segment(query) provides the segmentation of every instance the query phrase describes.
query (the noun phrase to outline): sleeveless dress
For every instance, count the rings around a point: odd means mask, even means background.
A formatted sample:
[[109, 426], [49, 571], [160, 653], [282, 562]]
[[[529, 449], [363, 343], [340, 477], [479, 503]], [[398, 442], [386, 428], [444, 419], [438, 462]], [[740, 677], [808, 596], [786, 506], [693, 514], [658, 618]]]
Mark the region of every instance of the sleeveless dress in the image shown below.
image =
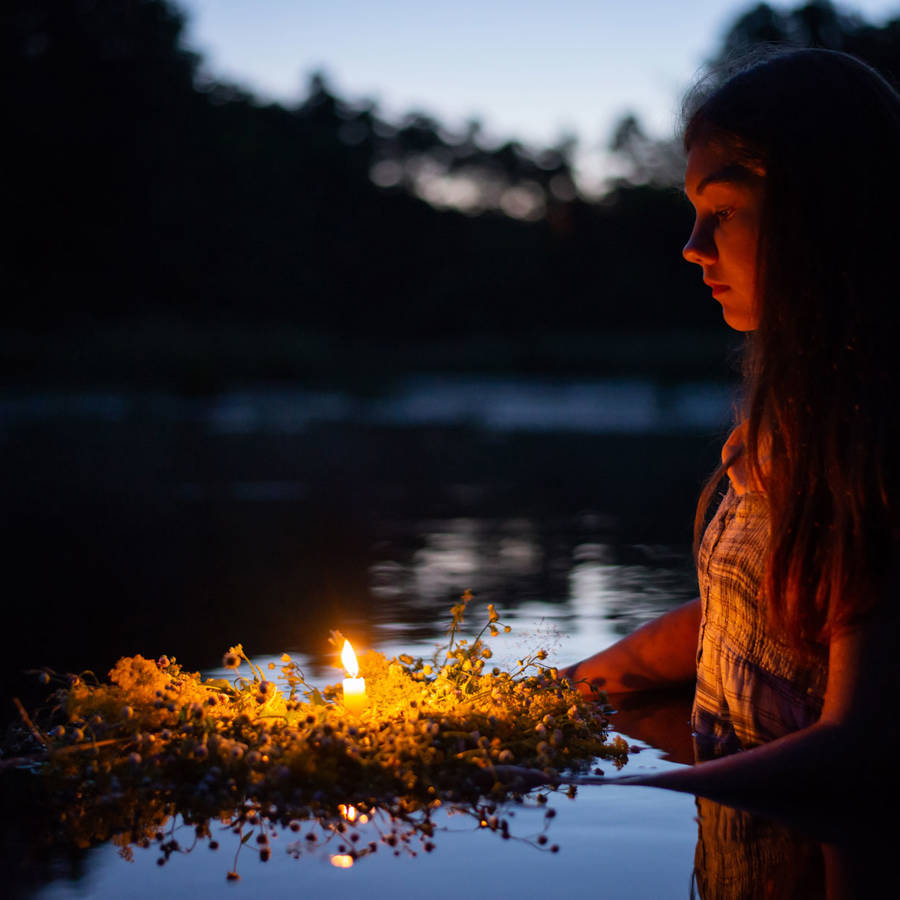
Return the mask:
[[[827, 646], [816, 646], [803, 651], [793, 647], [767, 627], [765, 605], [760, 590], [765, 568], [769, 536], [766, 496], [749, 479], [740, 462], [728, 469], [729, 488], [707, 528], [697, 557], [702, 613], [697, 656], [697, 684], [691, 722], [698, 761], [746, 749], [814, 724], [820, 716], [824, 698], [828, 664]], [[725, 459], [743, 440], [740, 426], [731, 435], [722, 451]]]

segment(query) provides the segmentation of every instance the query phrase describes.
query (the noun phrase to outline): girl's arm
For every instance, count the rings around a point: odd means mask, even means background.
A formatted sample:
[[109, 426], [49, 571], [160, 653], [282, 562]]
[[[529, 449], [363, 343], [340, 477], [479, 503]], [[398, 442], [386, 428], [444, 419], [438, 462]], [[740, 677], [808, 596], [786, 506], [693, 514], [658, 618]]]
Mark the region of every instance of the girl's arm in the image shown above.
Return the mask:
[[816, 724], [750, 750], [689, 767], [648, 775], [625, 777], [620, 782], [662, 787], [737, 802], [758, 801], [761, 794], [780, 795], [827, 791], [836, 792], [883, 784], [896, 768], [896, 740], [898, 736], [898, 691], [900, 687], [900, 658], [897, 645], [898, 630], [894, 617], [878, 616], [864, 624], [835, 635], [829, 643], [829, 673], [822, 715]]
[[698, 598], [668, 612], [638, 629], [616, 643], [591, 657], [562, 670], [560, 674], [576, 684], [582, 692], [589, 693], [594, 689], [614, 693], [656, 689], [694, 681], [696, 677], [696, 659], [700, 620], [700, 602]]

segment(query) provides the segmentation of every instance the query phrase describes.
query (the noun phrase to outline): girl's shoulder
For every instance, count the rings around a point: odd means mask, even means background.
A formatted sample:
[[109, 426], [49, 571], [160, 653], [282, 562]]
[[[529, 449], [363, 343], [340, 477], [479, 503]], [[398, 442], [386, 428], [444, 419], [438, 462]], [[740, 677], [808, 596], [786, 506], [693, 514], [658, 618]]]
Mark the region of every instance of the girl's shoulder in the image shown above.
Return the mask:
[[[749, 458], [746, 450], [747, 440], [748, 422], [744, 420], [735, 425], [723, 445], [721, 452], [721, 458], [731, 486], [737, 495], [741, 496], [750, 493], [763, 493], [763, 488], [755, 476], [749, 464]], [[760, 464], [765, 471], [769, 459], [767, 450], [765, 446], [759, 448], [760, 452]]]

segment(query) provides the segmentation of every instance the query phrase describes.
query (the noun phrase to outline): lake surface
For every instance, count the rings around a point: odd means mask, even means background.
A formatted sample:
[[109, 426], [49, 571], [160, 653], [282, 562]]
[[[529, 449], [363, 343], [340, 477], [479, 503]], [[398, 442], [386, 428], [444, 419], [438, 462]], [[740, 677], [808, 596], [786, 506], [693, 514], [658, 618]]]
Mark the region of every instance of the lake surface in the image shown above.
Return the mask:
[[[203, 399], [131, 393], [21, 392], [0, 397], [0, 459], [3, 465], [3, 539], [9, 595], [8, 634], [14, 635], [2, 664], [9, 693], [36, 703], [40, 695], [23, 669], [33, 666], [105, 672], [120, 655], [175, 655], [188, 667], [216, 673], [224, 649], [239, 641], [262, 665], [288, 650], [317, 684], [340, 680], [326, 637], [338, 627], [360, 648], [428, 654], [444, 634], [450, 604], [466, 589], [474, 591], [473, 614], [493, 602], [514, 631], [491, 642], [501, 663], [543, 645], [560, 666], [595, 651], [696, 592], [689, 550], [693, 506], [704, 475], [714, 467], [731, 412], [728, 385], [431, 378], [408, 379], [377, 397], [335, 391], [242, 389]], [[5, 855], [17, 893], [37, 897], [262, 896], [265, 891], [341, 897], [494, 895], [526, 898], [591, 893], [618, 898], [762, 896], [819, 896], [825, 866], [821, 842], [715, 805], [702, 808], [699, 836], [695, 798], [646, 788], [582, 787], [574, 800], [552, 791], [548, 802], [556, 811], [543, 846], [535, 841], [547, 824], [544, 807], [532, 799], [514, 809], [510, 841], [465, 816], [439, 813], [434, 853], [373, 853], [346, 870], [333, 865], [331, 848], [293, 858], [289, 831], [277, 836], [269, 862], [244, 851], [237, 884], [224, 881], [236, 848], [226, 830], [216, 853], [202, 847], [157, 866], [158, 851], [137, 849], [128, 863], [113, 845], [43, 856], [16, 843], [17, 828], [7, 809]], [[687, 763], [691, 746], [684, 697], [621, 713], [615, 726], [638, 748], [624, 771]], [[723, 876], [724, 861], [737, 859], [750, 884], [780, 884], [795, 893], [756, 893]]]

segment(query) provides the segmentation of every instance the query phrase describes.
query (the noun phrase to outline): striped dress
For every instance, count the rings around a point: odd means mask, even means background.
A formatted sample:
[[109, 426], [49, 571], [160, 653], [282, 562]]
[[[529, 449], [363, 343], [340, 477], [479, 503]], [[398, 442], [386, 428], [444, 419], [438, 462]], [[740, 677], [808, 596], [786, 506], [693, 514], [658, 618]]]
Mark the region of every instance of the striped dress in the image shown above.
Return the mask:
[[[698, 759], [706, 759], [758, 745], [815, 723], [821, 713], [827, 676], [827, 647], [821, 646], [802, 651], [792, 647], [767, 627], [764, 603], [760, 595], [769, 537], [766, 498], [747, 480], [740, 464], [728, 470], [730, 485], [704, 535], [697, 561], [702, 611], [697, 657], [697, 684], [692, 716], [692, 727]], [[723, 450], [723, 456], [732, 451], [741, 434], [736, 429]]]

